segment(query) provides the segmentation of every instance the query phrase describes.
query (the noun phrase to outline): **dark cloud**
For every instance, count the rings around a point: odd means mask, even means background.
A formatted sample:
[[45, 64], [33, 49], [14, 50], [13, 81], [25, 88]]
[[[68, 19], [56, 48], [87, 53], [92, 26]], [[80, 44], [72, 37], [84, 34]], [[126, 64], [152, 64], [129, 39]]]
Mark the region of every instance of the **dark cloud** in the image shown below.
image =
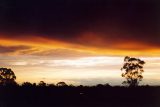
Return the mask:
[[[84, 43], [83, 40], [76, 39], [81, 37], [80, 36], [86, 32], [91, 32], [102, 38], [108, 42], [112, 45], [117, 42], [131, 41], [137, 41], [146, 43], [151, 45], [160, 46], [160, 11], [159, 13], [160, 8], [159, 6], [160, 2], [157, 0], [44, 0], [11, 0], [0, 0], [0, 12], [1, 10], [0, 19], [0, 33], [8, 33], [10, 38], [18, 38], [24, 34], [38, 35], [45, 38], [56, 39], [68, 42], [71, 42], [79, 44], [85, 44], [86, 46], [86, 42]], [[94, 43], [90, 45], [98, 45]]]

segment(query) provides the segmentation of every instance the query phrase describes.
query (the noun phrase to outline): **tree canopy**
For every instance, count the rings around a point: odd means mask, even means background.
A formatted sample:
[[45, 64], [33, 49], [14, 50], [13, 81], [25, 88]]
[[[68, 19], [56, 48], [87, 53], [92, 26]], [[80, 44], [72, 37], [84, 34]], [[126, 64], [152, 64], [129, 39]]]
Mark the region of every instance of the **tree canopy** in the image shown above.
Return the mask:
[[11, 69], [5, 68], [0, 68], [0, 84], [2, 85], [13, 84], [17, 83], [15, 82], [16, 78], [15, 74]]
[[122, 69], [121, 67], [122, 72], [124, 69], [124, 72], [122, 73], [122, 77], [127, 78], [125, 79], [127, 80], [122, 83], [129, 86], [138, 86], [139, 82], [142, 81], [143, 78], [142, 73], [144, 72], [143, 67], [145, 63], [144, 61], [139, 59], [140, 58], [134, 58], [127, 56], [124, 58], [124, 63]]
[[60, 86], [66, 86], [68, 85], [64, 82], [59, 82], [55, 85]]

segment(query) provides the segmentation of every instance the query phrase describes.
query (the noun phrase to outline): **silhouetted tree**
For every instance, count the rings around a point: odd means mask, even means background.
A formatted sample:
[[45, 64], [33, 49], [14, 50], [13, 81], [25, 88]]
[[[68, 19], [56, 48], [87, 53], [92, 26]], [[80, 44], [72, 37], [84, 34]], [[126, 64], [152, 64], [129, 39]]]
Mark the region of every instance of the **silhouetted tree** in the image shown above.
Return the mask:
[[139, 82], [142, 81], [143, 78], [142, 73], [143, 71], [144, 73], [143, 67], [145, 63], [144, 61], [137, 58], [134, 58], [126, 56], [124, 59], [124, 64], [122, 68], [121, 67], [122, 72], [123, 70], [126, 72], [122, 73], [122, 77], [126, 78], [127, 81], [124, 81], [123, 84], [130, 86], [138, 86]]
[[39, 86], [45, 87], [46, 85], [47, 84], [43, 81], [40, 81], [38, 85]]
[[34, 85], [33, 84], [29, 82], [24, 82], [23, 81], [22, 86], [26, 87], [30, 87]]
[[103, 85], [106, 87], [111, 87], [109, 83], [107, 83]]
[[104, 87], [104, 85], [102, 84], [97, 84], [96, 87]]
[[59, 82], [55, 85], [60, 86], [66, 86], [68, 85], [64, 82]]
[[55, 87], [55, 84], [51, 83], [53, 84], [47, 84], [48, 87]]
[[16, 81], [16, 77], [14, 72], [10, 69], [4, 68], [0, 68], [0, 84], [2, 85], [6, 85], [10, 84], [11, 85], [16, 84], [15, 79]]

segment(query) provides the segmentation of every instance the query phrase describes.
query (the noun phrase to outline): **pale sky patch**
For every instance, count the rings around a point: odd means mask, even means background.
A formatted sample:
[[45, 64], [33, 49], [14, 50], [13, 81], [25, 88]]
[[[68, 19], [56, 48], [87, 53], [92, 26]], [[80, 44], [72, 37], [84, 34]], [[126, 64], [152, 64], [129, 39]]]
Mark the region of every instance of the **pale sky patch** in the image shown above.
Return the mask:
[[[19, 56], [21, 57], [15, 56], [17, 57], [13, 56], [9, 58], [2, 58], [2, 56], [0, 60], [2, 65], [0, 66], [12, 68], [15, 73], [17, 77], [17, 82], [21, 83], [25, 81], [34, 82], [38, 83], [38, 82], [42, 80], [48, 83], [55, 83], [59, 81], [65, 81], [70, 84], [71, 83], [76, 85], [80, 84], [84, 85], [94, 85], [100, 83], [105, 83], [103, 82], [109, 83], [112, 85], [121, 85], [124, 79], [121, 76], [122, 71], [120, 69], [122, 66], [124, 57], [103, 56], [85, 57], [79, 57], [72, 59], [67, 58], [63, 59], [62, 58], [58, 59], [53, 57], [49, 57], [49, 58], [45, 57], [25, 56], [26, 57]], [[144, 78], [142, 84], [156, 85], [160, 84], [160, 71], [159, 73], [160, 66], [157, 65], [160, 63], [160, 58], [158, 57], [153, 58], [151, 57], [140, 57], [140, 59], [142, 59], [147, 62], [144, 66], [144, 68], [145, 72], [143, 74]]]

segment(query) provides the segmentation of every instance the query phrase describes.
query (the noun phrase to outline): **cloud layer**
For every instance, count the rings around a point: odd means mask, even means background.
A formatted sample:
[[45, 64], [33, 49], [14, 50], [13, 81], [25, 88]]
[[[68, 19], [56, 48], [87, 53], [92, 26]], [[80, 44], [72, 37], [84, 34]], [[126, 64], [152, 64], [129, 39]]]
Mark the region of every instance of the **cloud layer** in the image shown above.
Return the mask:
[[[88, 48], [93, 48], [92, 50], [96, 51], [95, 48], [104, 49], [108, 51], [115, 50], [125, 50], [140, 52], [138, 51], [154, 50], [154, 51], [160, 48], [160, 26], [160, 22], [159, 5], [160, 3], [156, 0], [148, 1], [150, 0], [129, 0], [131, 1], [123, 0], [122, 1], [116, 0], [75, 0], [77, 1], [71, 0], [66, 1], [62, 0], [47, 1], [39, 0], [30, 1], [32, 0], [19, 0], [15, 1], [9, 0], [2, 0], [0, 3], [0, 8], [1, 12], [0, 17], [0, 34], [1, 32], [0, 38], [13, 40], [17, 40], [21, 41], [25, 43], [31, 41], [37, 43], [41, 42], [41, 44], [48, 44], [52, 47], [58, 44], [54, 41], [58, 41], [61, 48], [83, 48], [85, 51], [86, 47]], [[157, 54], [159, 51], [155, 53]]]
[[[125, 55], [138, 57], [151, 56], [148, 58], [143, 59], [147, 62], [146, 67], [146, 73], [144, 73], [144, 83], [159, 84], [160, 82], [158, 70], [159, 72], [160, 52], [160, 15], [159, 8], [160, 2], [157, 0], [0, 0], [0, 66], [11, 68], [16, 72], [18, 82], [22, 82], [26, 81], [37, 82], [41, 80], [51, 83], [60, 81], [64, 81], [68, 83], [79, 84], [84, 84], [88, 85], [107, 82], [120, 85], [123, 80], [120, 75], [121, 73], [120, 69], [123, 63], [123, 58]], [[158, 83], [153, 83], [155, 78]]]

